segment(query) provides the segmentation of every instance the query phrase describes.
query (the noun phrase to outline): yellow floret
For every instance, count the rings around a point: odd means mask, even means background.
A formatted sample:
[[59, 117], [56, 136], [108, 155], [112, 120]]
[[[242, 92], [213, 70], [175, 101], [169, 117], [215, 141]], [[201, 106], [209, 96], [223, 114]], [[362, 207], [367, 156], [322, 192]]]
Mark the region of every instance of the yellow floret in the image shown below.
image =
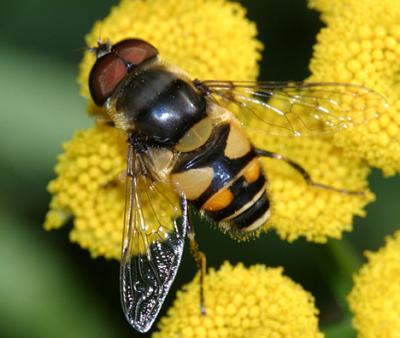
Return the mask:
[[381, 168], [386, 175], [392, 175], [400, 170], [400, 107], [398, 103], [400, 99], [400, 66], [398, 61], [400, 57], [400, 2], [392, 0], [377, 1], [373, 0], [338, 0], [334, 1], [320, 0], [309, 0], [310, 7], [321, 11], [323, 20], [328, 24], [317, 36], [317, 43], [314, 47], [314, 54], [310, 64], [312, 74], [309, 81], [327, 81], [353, 83], [361, 84], [377, 91], [385, 97], [390, 106], [385, 112], [381, 113], [377, 119], [343, 133], [335, 135], [334, 142], [349, 153], [366, 159], [371, 166]]
[[[90, 34], [86, 35], [86, 42], [88, 46], [95, 46], [99, 38], [114, 43], [124, 39], [134, 37], [146, 40], [156, 47], [165, 61], [178, 66], [195, 78], [202, 79], [227, 79], [232, 80], [255, 79], [258, 73], [258, 62], [261, 57], [262, 43], [256, 39], [257, 29], [254, 23], [245, 18], [246, 11], [240, 4], [224, 0], [190, 0], [186, 1], [176, 0], [150, 1], [122, 0], [104, 20], [96, 22]], [[87, 51], [80, 65], [78, 80], [81, 87], [81, 94], [89, 99], [88, 82], [88, 76], [95, 59], [93, 53]], [[88, 112], [95, 114], [99, 112], [91, 101]]]
[[[325, 242], [329, 238], [341, 238], [343, 231], [351, 231], [354, 216], [365, 216], [364, 206], [374, 200], [374, 196], [368, 189], [368, 182], [367, 177], [370, 171], [369, 167], [359, 157], [351, 155], [341, 148], [337, 147], [330, 136], [287, 137], [279, 136], [272, 136], [264, 130], [270, 127], [254, 116], [264, 116], [254, 107], [255, 115], [246, 111], [242, 111], [240, 117], [246, 121], [248, 127], [247, 132], [254, 145], [259, 148], [274, 152], [298, 163], [307, 171], [313, 181], [334, 188], [360, 192], [360, 194], [349, 194], [326, 190], [312, 186], [306, 183], [300, 173], [283, 161], [275, 159], [262, 159], [267, 179], [267, 189], [271, 202], [271, 217], [264, 229], [274, 228], [282, 238], [292, 241], [300, 237], [305, 237], [308, 241]], [[311, 116], [307, 108], [296, 112], [303, 122], [307, 120], [303, 116]], [[270, 118], [268, 122], [273, 125], [283, 122], [276, 117], [276, 121]], [[279, 103], [274, 103], [274, 107], [279, 107]], [[305, 127], [299, 122], [298, 127]]]
[[[127, 145], [126, 137], [122, 132], [114, 128], [103, 126], [79, 132], [75, 136], [72, 140], [64, 145], [65, 153], [60, 157], [56, 170], [58, 177], [49, 183], [48, 190], [53, 196], [44, 226], [47, 229], [59, 228], [67, 222], [70, 216], [74, 216], [74, 226], [70, 234], [72, 241], [89, 250], [94, 257], [99, 256], [120, 259], [125, 202], [126, 160]], [[134, 227], [147, 233], [146, 240], [150, 243], [172, 229], [173, 224], [171, 220], [176, 215], [170, 205], [177, 198], [168, 191], [162, 191], [162, 196], [167, 196], [168, 202], [157, 194], [153, 196], [154, 192], [142, 187], [140, 192], [141, 198], [141, 209], [146, 222], [145, 227], [139, 224]], [[133, 252], [142, 251], [146, 245], [142, 237], [137, 236]], [[147, 201], [157, 199], [154, 203], [157, 207], [157, 216]], [[164, 187], [158, 184], [157, 191], [161, 191]]]
[[301, 236], [310, 241], [319, 242], [325, 242], [329, 238], [341, 238], [343, 231], [352, 231], [352, 223], [354, 215], [365, 216], [364, 206], [374, 199], [374, 195], [367, 189], [367, 176], [370, 170], [359, 159], [346, 157], [342, 150], [334, 146], [329, 140], [321, 139], [313, 139], [301, 140], [297, 138], [286, 140], [284, 147], [279, 138], [257, 136], [254, 143], [268, 144], [269, 148], [297, 161], [309, 172], [314, 181], [333, 187], [359, 191], [364, 191], [365, 195], [352, 195], [320, 189], [306, 184], [301, 175], [287, 164], [281, 161], [273, 159], [263, 159], [267, 176], [267, 189], [270, 193], [271, 203], [271, 218], [264, 228], [267, 229], [271, 227], [283, 238], [292, 241]]
[[77, 242], [80, 246], [89, 250], [93, 256], [102, 256], [116, 258], [120, 257], [123, 220], [124, 200], [124, 184], [121, 179], [126, 167], [126, 141], [123, 133], [114, 128], [103, 126], [76, 133], [72, 140], [64, 145], [65, 153], [59, 157], [59, 161], [56, 168], [57, 178], [48, 185], [48, 191], [54, 195], [45, 222], [45, 229], [59, 228], [68, 220], [64, 215], [74, 215], [74, 227], [69, 235], [73, 242]]
[[348, 298], [351, 310], [354, 314], [353, 324], [359, 333], [358, 338], [372, 338], [376, 337], [385, 338], [399, 337], [400, 329], [400, 235], [399, 231], [392, 237], [388, 237], [385, 246], [376, 252], [367, 252], [366, 254], [368, 261], [354, 277], [354, 286]]
[[152, 337], [156, 338], [223, 337], [242, 338], [253, 337], [283, 337], [287, 338], [310, 337], [324, 337], [318, 328], [318, 311], [315, 306], [313, 296], [289, 278], [282, 275], [282, 268], [267, 268], [262, 265], [257, 265], [247, 268], [240, 264], [233, 267], [227, 262], [217, 271], [211, 269], [204, 279], [206, 316], [202, 316], [200, 312], [199, 299], [199, 283], [197, 278], [178, 292], [177, 297], [172, 307], [168, 311], [167, 316], [162, 318], [158, 326], [160, 331], [153, 334]]

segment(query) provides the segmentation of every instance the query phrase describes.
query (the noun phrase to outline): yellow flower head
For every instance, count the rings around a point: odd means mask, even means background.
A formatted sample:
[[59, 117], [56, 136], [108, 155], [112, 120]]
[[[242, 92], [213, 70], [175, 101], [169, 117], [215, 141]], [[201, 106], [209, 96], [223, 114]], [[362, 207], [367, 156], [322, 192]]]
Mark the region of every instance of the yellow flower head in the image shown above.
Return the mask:
[[386, 338], [399, 336], [400, 328], [400, 232], [396, 232], [394, 236], [387, 238], [385, 246], [376, 252], [367, 252], [366, 254], [368, 261], [354, 277], [354, 286], [348, 298], [350, 307], [354, 314], [353, 324], [358, 331], [360, 338], [366, 338], [379, 337]]
[[167, 316], [161, 319], [158, 326], [160, 331], [153, 334], [153, 338], [198, 337], [230, 337], [235, 338], [260, 337], [284, 337], [288, 338], [309, 337], [324, 337], [318, 328], [318, 311], [315, 306], [313, 296], [289, 278], [282, 275], [282, 268], [267, 268], [262, 265], [257, 265], [247, 268], [240, 264], [234, 267], [227, 262], [217, 271], [211, 269], [204, 279], [206, 316], [201, 316], [199, 305], [199, 284], [197, 278], [178, 292], [177, 297], [172, 307], [168, 311]]
[[365, 195], [350, 195], [316, 188], [308, 185], [299, 173], [285, 163], [274, 159], [263, 159], [268, 181], [267, 185], [271, 198], [271, 218], [264, 228], [271, 227], [276, 230], [280, 237], [292, 241], [303, 235], [308, 241], [325, 242], [329, 238], [341, 238], [343, 231], [352, 231], [352, 220], [354, 215], [365, 216], [364, 206], [375, 197], [368, 191], [366, 178], [370, 169], [358, 159], [347, 157], [342, 150], [334, 146], [329, 140], [322, 138], [296, 138], [286, 139], [283, 145], [280, 138], [275, 138], [264, 135], [258, 135], [252, 138], [256, 145], [268, 144], [269, 149], [284, 155], [291, 159], [295, 159], [300, 164], [309, 172], [314, 181], [333, 187], [361, 191], [365, 191]]
[[[104, 20], [97, 22], [86, 39], [89, 46], [95, 46], [99, 37], [114, 43], [129, 37], [137, 37], [147, 40], [158, 48], [162, 57], [186, 71], [194, 78], [205, 79], [237, 79], [254, 80], [258, 71], [257, 62], [260, 58], [261, 43], [255, 38], [256, 26], [245, 17], [245, 11], [241, 5], [224, 0], [190, 0], [186, 1], [170, 0], [122, 0]], [[297, 172], [281, 161], [268, 159], [264, 160], [272, 209], [271, 220], [264, 229], [275, 228], [282, 238], [293, 240], [301, 236], [313, 241], [324, 242], [329, 237], [339, 238], [344, 230], [350, 230], [354, 215], [364, 215], [363, 206], [374, 198], [367, 188], [368, 167], [357, 158], [346, 157], [344, 151], [334, 146], [328, 138], [302, 138], [272, 137], [260, 129], [259, 121], [252, 115], [245, 117], [250, 138], [256, 146], [282, 154], [299, 163], [310, 173], [314, 181], [335, 187], [353, 190], [366, 190], [365, 196], [348, 195], [308, 186]], [[123, 211], [125, 194], [123, 174], [125, 170], [126, 152], [126, 135], [112, 127], [97, 126], [79, 133], [64, 147], [65, 153], [60, 156], [56, 171], [58, 177], [49, 184], [49, 191], [54, 195], [44, 225], [48, 229], [61, 227], [72, 215], [75, 226], [71, 232], [71, 240], [90, 250], [92, 256], [120, 257]], [[88, 98], [88, 75], [94, 62], [94, 54], [86, 52], [82, 61], [78, 78], [82, 94]], [[88, 110], [92, 114], [103, 113], [91, 103]], [[154, 204], [159, 207], [160, 201], [154, 200]]]
[[347, 152], [356, 156], [365, 158], [371, 166], [380, 167], [387, 176], [400, 171], [400, 71], [400, 2], [393, 0], [338, 0], [334, 1], [322, 0], [309, 0], [310, 7], [321, 11], [323, 21], [328, 25], [317, 35], [317, 43], [314, 47], [314, 54], [310, 66], [312, 74], [309, 80], [314, 81], [326, 81], [356, 83], [371, 88], [384, 95], [390, 107], [376, 119], [346, 132], [335, 135], [334, 141], [339, 146], [343, 147]]
[[64, 145], [64, 154], [60, 156], [56, 171], [58, 177], [49, 184], [48, 189], [54, 196], [50, 205], [50, 210], [47, 215], [45, 223], [45, 229], [59, 228], [65, 223], [67, 215], [74, 215], [74, 227], [70, 234], [70, 239], [84, 248], [89, 249], [93, 256], [103, 256], [111, 258], [119, 258], [121, 254], [121, 246], [125, 192], [123, 183], [120, 178], [121, 174], [125, 172], [126, 163], [126, 137], [118, 129], [103, 126], [76, 133], [72, 141]]

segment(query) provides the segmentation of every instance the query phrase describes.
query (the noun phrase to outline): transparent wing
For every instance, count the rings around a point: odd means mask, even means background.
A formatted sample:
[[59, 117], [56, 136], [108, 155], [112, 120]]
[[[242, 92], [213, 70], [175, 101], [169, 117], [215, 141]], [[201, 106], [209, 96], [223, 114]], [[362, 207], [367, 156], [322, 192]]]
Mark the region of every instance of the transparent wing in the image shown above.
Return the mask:
[[199, 82], [195, 81], [196, 85], [214, 98], [216, 102], [232, 111], [232, 105], [239, 109], [239, 117], [244, 121], [252, 119], [258, 126], [261, 121], [263, 131], [273, 135], [308, 136], [332, 133], [365, 123], [372, 119], [377, 118], [388, 106], [385, 100], [381, 95], [374, 91], [358, 85], [338, 83], [276, 82], [255, 82], [209, 81]]
[[[133, 147], [129, 145], [128, 158], [126, 201], [120, 277], [121, 298], [123, 310], [128, 321], [137, 331], [144, 332], [149, 330], [155, 320], [174, 279], [179, 266], [182, 254], [187, 225], [187, 207], [185, 199], [180, 203], [177, 197], [159, 182], [153, 182], [149, 179], [141, 157], [134, 153]], [[180, 215], [180, 209], [182, 209], [182, 223], [176, 220]], [[154, 205], [157, 200], [157, 207]]]

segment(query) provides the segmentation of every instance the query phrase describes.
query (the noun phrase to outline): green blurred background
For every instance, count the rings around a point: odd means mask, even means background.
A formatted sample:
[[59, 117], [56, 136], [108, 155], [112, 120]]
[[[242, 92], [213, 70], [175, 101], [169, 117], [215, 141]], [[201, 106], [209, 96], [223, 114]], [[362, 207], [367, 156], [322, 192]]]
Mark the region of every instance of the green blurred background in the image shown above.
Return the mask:
[[[50, 338], [83, 337], [87, 338], [146, 337], [137, 333], [126, 323], [119, 305], [118, 262], [101, 259], [92, 260], [88, 253], [68, 241], [69, 227], [59, 231], [45, 232], [41, 227], [50, 197], [46, 191], [46, 183], [54, 177], [53, 169], [62, 142], [69, 140], [74, 130], [85, 128], [94, 123], [85, 114], [85, 102], [79, 95], [75, 80], [79, 60], [85, 47], [83, 38], [95, 20], [104, 17], [117, 1], [93, 0], [82, 1], [70, 0], [65, 5], [58, 1], [13, 0], [0, 4], [0, 150], [0, 178], [1, 182], [0, 207], [0, 337]], [[346, 313], [337, 296], [348, 291], [349, 277], [338, 268], [332, 253], [340, 243], [332, 240], [328, 246], [311, 244], [301, 240], [291, 244], [281, 241], [272, 232], [253, 242], [238, 244], [216, 231], [204, 229], [197, 234], [203, 250], [207, 253], [209, 265], [217, 267], [227, 258], [233, 263], [241, 261], [248, 264], [261, 263], [273, 266], [280, 265], [285, 266], [285, 273], [315, 295], [321, 313], [320, 324], [330, 337], [355, 337], [354, 331], [350, 328]], [[270, 80], [301, 80], [308, 76], [308, 64], [316, 34], [322, 26], [317, 13], [308, 10], [304, 0], [241, 1], [248, 9], [249, 17], [258, 23], [260, 38], [266, 45], [260, 78]], [[370, 178], [372, 189], [377, 195], [377, 201], [369, 205], [367, 219], [356, 219], [353, 233], [345, 235], [346, 241], [360, 253], [366, 249], [375, 250], [384, 243], [384, 236], [392, 233], [400, 225], [399, 198], [399, 177], [384, 179], [379, 172], [374, 172]], [[195, 273], [193, 259], [186, 250], [174, 288], [168, 297], [162, 314], [173, 300], [177, 288], [192, 279]], [[335, 283], [342, 287], [330, 288]]]

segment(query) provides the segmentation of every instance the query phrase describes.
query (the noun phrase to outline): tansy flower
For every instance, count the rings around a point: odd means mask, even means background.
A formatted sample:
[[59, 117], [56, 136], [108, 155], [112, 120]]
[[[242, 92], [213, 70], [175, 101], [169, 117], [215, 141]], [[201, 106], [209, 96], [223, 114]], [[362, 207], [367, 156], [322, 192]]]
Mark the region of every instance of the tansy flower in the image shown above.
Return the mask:
[[82, 247], [89, 250], [94, 257], [99, 255], [111, 258], [119, 258], [121, 253], [122, 226], [125, 194], [124, 184], [119, 177], [126, 169], [126, 138], [118, 129], [102, 126], [83, 131], [77, 132], [72, 141], [64, 145], [65, 153], [60, 156], [55, 170], [58, 177], [49, 184], [48, 188], [49, 192], [54, 194], [46, 219], [45, 228], [50, 229], [62, 226], [70, 216], [74, 216], [74, 227], [71, 231], [70, 236], [71, 241], [76, 242]]
[[318, 311], [315, 306], [313, 296], [289, 278], [282, 275], [282, 268], [267, 268], [262, 265], [257, 265], [247, 268], [242, 265], [232, 266], [226, 261], [218, 271], [211, 269], [204, 279], [206, 316], [201, 316], [199, 308], [199, 284], [197, 278], [178, 292], [177, 297], [172, 307], [168, 311], [167, 316], [161, 319], [158, 325], [160, 331], [153, 334], [152, 338], [199, 337], [228, 337], [237, 338], [258, 337], [281, 337], [292, 338], [324, 337], [318, 328]]
[[[97, 22], [86, 40], [89, 46], [96, 45], [98, 37], [113, 43], [129, 37], [137, 37], [147, 40], [158, 48], [163, 58], [187, 71], [193, 78], [206, 79], [238, 79], [255, 80], [258, 70], [257, 62], [260, 58], [261, 43], [256, 39], [256, 26], [245, 17], [245, 10], [241, 5], [224, 0], [155, 0], [151, 1], [123, 0], [104, 20]], [[314, 181], [339, 188], [365, 191], [366, 195], [348, 195], [308, 186], [297, 172], [281, 161], [268, 159], [264, 160], [272, 209], [271, 221], [263, 229], [275, 228], [282, 238], [293, 240], [302, 235], [312, 241], [324, 242], [329, 237], [339, 238], [344, 230], [350, 230], [354, 215], [364, 215], [363, 206], [374, 198], [367, 188], [368, 167], [358, 158], [345, 156], [346, 152], [335, 146], [330, 139], [312, 137], [308, 138], [273, 137], [262, 131], [259, 121], [251, 114], [238, 116], [247, 122], [249, 136], [256, 146], [282, 154], [299, 163], [310, 173]], [[123, 180], [126, 156], [126, 135], [112, 127], [96, 126], [88, 130], [78, 132], [71, 141], [64, 145], [65, 153], [60, 156], [56, 169], [57, 178], [50, 183], [49, 190], [53, 197], [45, 223], [47, 229], [62, 227], [70, 217], [74, 217], [74, 227], [70, 234], [71, 240], [90, 250], [92, 255], [119, 258], [125, 193]], [[88, 75], [94, 62], [94, 55], [88, 51], [84, 55], [78, 78], [82, 94], [89, 99], [89, 111], [92, 115], [106, 113], [101, 109], [94, 109], [88, 94]], [[160, 201], [154, 199], [154, 205], [159, 206]]]
[[334, 142], [345, 149], [347, 153], [366, 159], [371, 166], [381, 168], [386, 175], [391, 175], [400, 171], [400, 86], [400, 2], [396, 0], [337, 0], [333, 1], [323, 0], [309, 0], [310, 7], [321, 11], [323, 20], [327, 26], [321, 30], [317, 37], [317, 43], [314, 47], [314, 53], [310, 66], [312, 74], [309, 80], [314, 81], [327, 81], [357, 83], [373, 89], [384, 95], [391, 107], [380, 115], [378, 119], [372, 120], [366, 124], [343, 133], [335, 135]]
[[350, 307], [354, 314], [353, 325], [358, 330], [360, 338], [367, 338], [378, 337], [383, 338], [398, 337], [400, 332], [400, 232], [396, 232], [393, 237], [388, 237], [385, 246], [376, 252], [367, 252], [366, 254], [368, 261], [354, 277], [354, 286], [348, 298]]
[[268, 190], [271, 196], [271, 218], [266, 227], [273, 227], [281, 237], [292, 241], [303, 235], [308, 241], [324, 242], [329, 238], [340, 238], [343, 231], [350, 231], [352, 227], [352, 219], [354, 215], [365, 216], [364, 205], [375, 197], [368, 191], [366, 178], [370, 170], [360, 160], [345, 156], [344, 151], [336, 147], [328, 140], [321, 138], [293, 138], [285, 139], [283, 143], [281, 138], [275, 138], [264, 135], [258, 135], [252, 139], [254, 143], [259, 146], [267, 145], [269, 150], [283, 154], [289, 158], [295, 160], [308, 170], [314, 181], [323, 183], [329, 186], [357, 190], [366, 192], [365, 196], [354, 196], [310, 187], [298, 173], [284, 162], [273, 159], [262, 159], [268, 179]]

